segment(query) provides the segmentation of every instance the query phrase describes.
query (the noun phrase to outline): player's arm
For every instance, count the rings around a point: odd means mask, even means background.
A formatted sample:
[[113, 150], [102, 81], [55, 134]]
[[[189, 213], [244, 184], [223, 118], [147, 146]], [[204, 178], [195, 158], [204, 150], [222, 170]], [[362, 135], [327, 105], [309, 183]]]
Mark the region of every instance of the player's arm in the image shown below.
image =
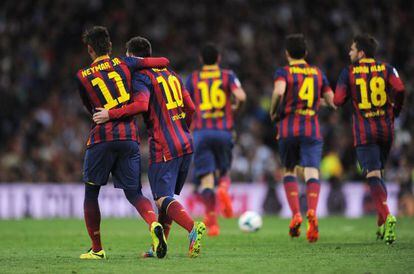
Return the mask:
[[334, 109], [337, 109], [336, 105], [334, 103], [334, 95], [333, 91], [325, 74], [322, 74], [322, 91], [324, 102], [326, 105]]
[[345, 103], [349, 96], [348, 97], [349, 89], [349, 72], [348, 68], [345, 68], [341, 73], [338, 80], [337, 85], [335, 89], [334, 100], [333, 98], [334, 104], [334, 105], [338, 107], [343, 105]]
[[240, 109], [245, 102], [247, 97], [245, 92], [241, 85], [240, 81], [239, 80], [234, 73], [231, 73], [229, 77], [230, 83], [230, 88], [235, 99], [235, 103], [232, 105], [233, 111], [237, 111], [240, 110]]
[[148, 68], [163, 68], [168, 66], [169, 65], [169, 61], [167, 58], [163, 57], [148, 57], [144, 58], [136, 57], [122, 57], [122, 58], [127, 65], [130, 70], [133, 71]]
[[97, 108], [97, 112], [93, 115], [93, 119], [95, 123], [100, 124], [104, 123], [110, 120], [114, 120], [136, 115], [140, 113], [148, 111], [149, 103], [150, 93], [147, 87], [144, 82], [140, 79], [136, 80], [134, 78], [133, 83], [133, 90], [132, 102], [129, 103], [119, 108], [107, 110], [103, 108]]
[[184, 88], [183, 91], [183, 97], [184, 111], [186, 114], [186, 123], [189, 128], [190, 128], [191, 125], [193, 120], [193, 115], [195, 111], [195, 106], [188, 91]]
[[389, 74], [388, 81], [393, 91], [394, 95], [394, 107], [393, 105], [394, 113], [395, 117], [398, 117], [402, 109], [404, 103], [405, 95], [405, 88], [403, 83], [396, 69], [392, 67], [389, 67]]
[[271, 100], [270, 112], [270, 116], [272, 121], [277, 121], [281, 118], [278, 115], [277, 111], [280, 103], [280, 101], [286, 90], [286, 81], [283, 79], [279, 79], [274, 82], [274, 87]]
[[78, 77], [77, 76], [77, 81], [78, 91], [83, 104], [86, 110], [91, 114], [93, 113], [93, 108], [90, 101], [85, 88], [81, 83]]

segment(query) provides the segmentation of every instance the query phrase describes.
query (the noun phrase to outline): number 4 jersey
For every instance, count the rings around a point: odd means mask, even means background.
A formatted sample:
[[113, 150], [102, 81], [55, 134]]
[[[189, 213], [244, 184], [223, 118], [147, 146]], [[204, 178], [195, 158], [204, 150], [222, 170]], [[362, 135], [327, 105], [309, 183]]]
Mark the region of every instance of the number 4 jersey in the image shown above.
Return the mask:
[[[107, 109], [112, 109], [119, 108], [129, 103], [134, 98], [131, 95], [131, 72], [141, 68], [154, 67], [165, 67], [169, 62], [167, 58], [135, 58], [131, 57], [119, 58], [111, 58], [106, 55], [97, 58], [91, 65], [78, 71], [77, 75], [78, 89], [84, 105], [91, 114], [99, 107]], [[138, 133], [136, 123], [133, 117], [128, 117], [108, 122], [98, 125], [93, 123], [87, 143], [88, 147], [101, 142], [120, 140], [133, 140], [138, 141]]]
[[388, 143], [393, 141], [394, 129], [394, 116], [400, 112], [404, 97], [404, 86], [395, 68], [385, 63], [377, 61], [371, 58], [364, 58], [344, 69], [341, 73], [336, 88], [334, 100], [335, 105], [339, 106], [345, 103], [348, 98], [352, 99], [354, 145], [360, 145], [372, 143]]
[[304, 60], [292, 61], [288, 66], [276, 69], [274, 81], [286, 81], [286, 90], [281, 100], [278, 110], [278, 116], [280, 119], [277, 125], [278, 138], [285, 138], [302, 136], [317, 139], [321, 139], [318, 116], [320, 103], [320, 99], [323, 93], [332, 91], [332, 90], [326, 77], [318, 67], [309, 65]]
[[202, 70], [193, 72], [188, 78], [186, 82], [186, 86], [196, 106], [196, 110], [194, 120], [194, 130], [207, 129], [232, 130], [234, 122], [233, 119], [231, 95], [233, 90], [241, 87], [240, 81], [238, 79], [232, 71], [221, 69], [216, 65], [204, 65]]

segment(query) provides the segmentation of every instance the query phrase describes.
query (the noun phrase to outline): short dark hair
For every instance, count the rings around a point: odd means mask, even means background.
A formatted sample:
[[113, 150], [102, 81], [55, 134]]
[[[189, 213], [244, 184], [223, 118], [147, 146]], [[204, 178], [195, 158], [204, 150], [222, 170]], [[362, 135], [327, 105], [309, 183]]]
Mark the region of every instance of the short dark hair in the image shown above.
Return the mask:
[[138, 57], [150, 57], [152, 54], [152, 49], [151, 44], [148, 39], [147, 39], [143, 37], [138, 36], [131, 38], [126, 44], [126, 48], [128, 52]]
[[110, 36], [108, 31], [106, 27], [100, 26], [95, 26], [91, 28], [86, 30], [85, 30], [82, 36], [82, 39], [84, 43], [91, 46], [98, 56], [109, 54], [111, 50], [111, 45]]
[[378, 43], [376, 39], [372, 36], [368, 34], [359, 34], [354, 37], [353, 40], [358, 51], [364, 51], [366, 57], [371, 58], [373, 58], [375, 55], [378, 47]]
[[306, 55], [307, 50], [307, 46], [305, 38], [303, 34], [300, 33], [296, 34], [291, 34], [285, 37], [285, 45], [286, 49], [290, 56], [291, 57], [295, 59], [300, 59], [305, 57]]
[[207, 65], [211, 65], [217, 63], [219, 56], [219, 51], [216, 45], [212, 43], [208, 43], [202, 48], [201, 52], [201, 56], [203, 63]]

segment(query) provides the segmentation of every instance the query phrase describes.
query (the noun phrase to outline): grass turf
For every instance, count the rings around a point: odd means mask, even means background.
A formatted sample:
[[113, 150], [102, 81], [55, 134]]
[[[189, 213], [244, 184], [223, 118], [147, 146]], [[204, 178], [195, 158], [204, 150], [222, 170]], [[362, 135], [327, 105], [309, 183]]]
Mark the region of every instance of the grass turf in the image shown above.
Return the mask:
[[288, 226], [289, 220], [276, 217], [265, 217], [263, 229], [257, 233], [247, 234], [238, 231], [236, 219], [220, 221], [222, 227], [220, 236], [215, 238], [206, 237], [202, 247], [202, 252], [199, 258], [191, 259], [187, 257], [188, 242], [185, 231], [174, 223], [170, 237], [168, 254], [166, 259], [142, 259], [137, 256], [150, 247], [150, 236], [146, 226], [142, 220], [126, 219], [103, 219], [101, 230], [103, 244], [109, 258], [107, 261], [80, 261], [78, 255], [89, 248], [89, 240], [82, 220], [63, 220], [59, 219], [43, 220], [0, 221], [0, 273], [169, 273], [173, 272], [256, 273], [319, 273], [323, 272], [348, 273], [406, 273], [414, 271], [414, 222], [413, 218], [397, 219], [397, 242], [392, 246], [386, 246], [383, 241], [375, 241], [376, 222], [375, 218], [349, 219], [338, 217], [330, 217], [319, 221], [321, 239], [316, 244], [307, 244], [304, 231], [307, 225], [302, 226], [301, 238], [292, 240], [288, 236]]

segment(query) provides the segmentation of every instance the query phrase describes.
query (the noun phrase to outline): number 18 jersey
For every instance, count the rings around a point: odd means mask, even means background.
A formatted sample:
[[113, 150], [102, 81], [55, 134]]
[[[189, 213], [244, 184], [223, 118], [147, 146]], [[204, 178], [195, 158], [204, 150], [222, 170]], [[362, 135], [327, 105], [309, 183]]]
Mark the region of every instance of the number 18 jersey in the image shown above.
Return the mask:
[[405, 88], [395, 68], [383, 62], [377, 61], [371, 58], [364, 58], [344, 69], [340, 75], [335, 92], [334, 102], [337, 106], [344, 104], [347, 99], [351, 98], [352, 102], [353, 116], [353, 125], [354, 145], [361, 145], [373, 143], [388, 143], [393, 141], [394, 131], [394, 99], [397, 92], [404, 92]]
[[308, 137], [316, 139], [321, 139], [318, 116], [321, 96], [326, 92], [332, 91], [326, 77], [318, 67], [309, 65], [303, 60], [291, 62], [288, 66], [276, 69], [274, 81], [284, 81], [286, 84], [286, 89], [278, 109], [278, 116], [280, 119], [277, 125], [278, 138], [299, 137], [299, 136]]
[[234, 123], [233, 119], [231, 95], [233, 90], [241, 87], [240, 81], [232, 71], [219, 68], [217, 65], [206, 65], [199, 71], [194, 71], [187, 79], [186, 86], [194, 102], [196, 109], [194, 119], [194, 130], [207, 129], [228, 130], [232, 130]]

